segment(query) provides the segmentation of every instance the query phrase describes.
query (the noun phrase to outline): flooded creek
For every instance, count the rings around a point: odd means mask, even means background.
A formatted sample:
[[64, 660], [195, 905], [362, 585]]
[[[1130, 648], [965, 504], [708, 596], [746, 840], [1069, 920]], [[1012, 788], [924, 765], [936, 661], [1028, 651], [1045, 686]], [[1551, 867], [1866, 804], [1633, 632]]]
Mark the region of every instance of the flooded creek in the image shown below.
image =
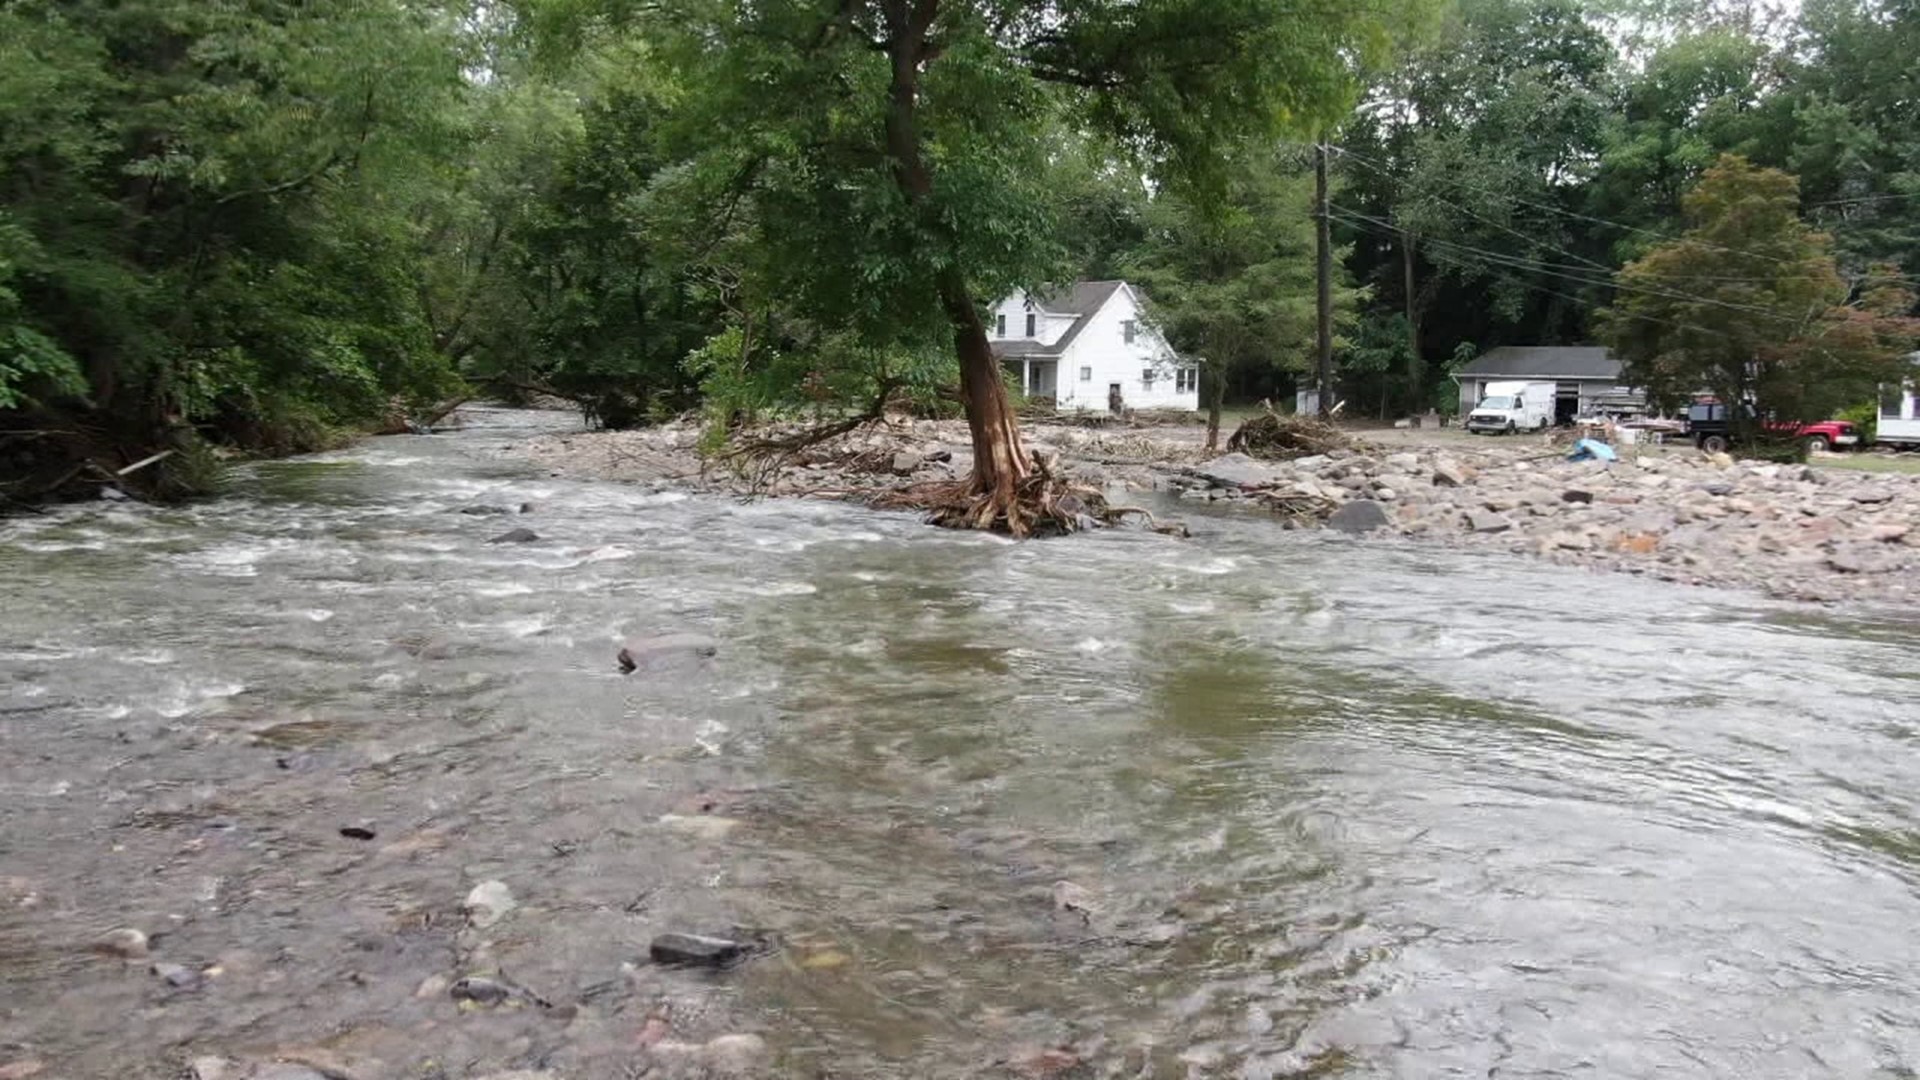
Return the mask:
[[[554, 416], [480, 410], [461, 434], [379, 439], [337, 454], [246, 467], [224, 498], [178, 508], [100, 502], [0, 522], [0, 1065], [37, 1060], [44, 1078], [177, 1077], [194, 1057], [292, 1061], [366, 1080], [545, 1070], [565, 1080], [694, 1074], [713, 1063], [658, 1048], [746, 1032], [766, 1039], [765, 1075], [804, 1077], [1904, 1077], [1920, 1071], [1920, 626], [1487, 556], [1288, 532], [1247, 513], [1196, 518], [1192, 541], [1124, 531], [1020, 545], [829, 502], [739, 502], [547, 477], [496, 449]], [[757, 955], [722, 973], [649, 963], [650, 939], [669, 930], [751, 937]], [[613, 658], [626, 637], [706, 634], [719, 651], [620, 673]], [[455, 1001], [451, 982], [484, 974], [526, 991], [501, 1005]], [[460, 909], [483, 881], [506, 884], [513, 907], [484, 928]], [[89, 948], [115, 927], [148, 934], [150, 956], [124, 960]], [[181, 964], [199, 981], [169, 986], [158, 964]], [[489, 543], [518, 527], [536, 542]]]

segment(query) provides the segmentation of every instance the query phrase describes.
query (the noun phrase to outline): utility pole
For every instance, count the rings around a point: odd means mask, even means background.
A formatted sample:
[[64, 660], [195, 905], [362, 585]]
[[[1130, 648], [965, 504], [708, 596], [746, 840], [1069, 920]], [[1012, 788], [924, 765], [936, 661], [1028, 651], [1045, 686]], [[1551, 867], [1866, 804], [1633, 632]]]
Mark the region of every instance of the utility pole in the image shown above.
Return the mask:
[[1320, 141], [1315, 148], [1317, 243], [1317, 310], [1318, 410], [1322, 418], [1330, 417], [1332, 406], [1332, 254], [1330, 234], [1330, 210], [1328, 186], [1327, 145]]

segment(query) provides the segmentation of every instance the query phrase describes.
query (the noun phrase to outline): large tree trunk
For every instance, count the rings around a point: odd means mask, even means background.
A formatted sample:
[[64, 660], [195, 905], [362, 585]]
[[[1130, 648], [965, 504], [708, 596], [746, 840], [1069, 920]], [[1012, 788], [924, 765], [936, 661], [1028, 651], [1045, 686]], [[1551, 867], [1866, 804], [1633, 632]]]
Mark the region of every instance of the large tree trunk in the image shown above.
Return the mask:
[[1018, 484], [1029, 476], [1032, 466], [1024, 446], [997, 359], [992, 352], [983, 323], [958, 269], [942, 273], [942, 305], [954, 329], [955, 348], [960, 364], [962, 397], [969, 425], [974, 459], [972, 473], [973, 489], [990, 497], [994, 508], [1001, 510], [1012, 506]]
[[[970, 519], [975, 526], [988, 529], [1004, 519], [1011, 532], [1023, 533], [1022, 517], [1015, 511], [1019, 485], [1031, 475], [1033, 465], [1023, 445], [1009, 397], [962, 267], [950, 266], [938, 276], [939, 301], [953, 331], [961, 378], [961, 389], [973, 447], [972, 489], [982, 500]], [[891, 0], [883, 6], [889, 32], [887, 51], [893, 67], [885, 131], [896, 184], [910, 206], [922, 207], [932, 190], [933, 176], [922, 152], [916, 115], [919, 79], [930, 52], [928, 39], [938, 0]]]

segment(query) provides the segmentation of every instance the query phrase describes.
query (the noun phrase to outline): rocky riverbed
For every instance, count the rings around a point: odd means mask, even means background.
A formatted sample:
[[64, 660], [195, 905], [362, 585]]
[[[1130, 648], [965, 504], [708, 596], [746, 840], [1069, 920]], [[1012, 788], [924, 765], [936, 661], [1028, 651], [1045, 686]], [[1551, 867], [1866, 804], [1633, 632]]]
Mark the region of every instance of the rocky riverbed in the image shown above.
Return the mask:
[[[1328, 527], [1356, 535], [1485, 549], [1689, 584], [1754, 589], [1775, 597], [1822, 602], [1900, 603], [1920, 584], [1920, 476], [1743, 461], [1684, 448], [1628, 448], [1619, 462], [1568, 462], [1565, 451], [1534, 439], [1474, 440], [1396, 432], [1400, 445], [1380, 446], [1357, 437], [1354, 448], [1285, 462], [1203, 453], [1197, 428], [1089, 428], [1060, 424], [1030, 425], [1031, 446], [1081, 482], [1105, 488], [1163, 492], [1185, 501], [1238, 503], [1273, 511], [1285, 527]], [[760, 494], [841, 496], [917, 480], [963, 475], [971, 465], [964, 424], [898, 421], [802, 453], [776, 473], [705, 462], [697, 452], [698, 430], [684, 425], [633, 432], [541, 436], [505, 449], [532, 457], [559, 475]]]

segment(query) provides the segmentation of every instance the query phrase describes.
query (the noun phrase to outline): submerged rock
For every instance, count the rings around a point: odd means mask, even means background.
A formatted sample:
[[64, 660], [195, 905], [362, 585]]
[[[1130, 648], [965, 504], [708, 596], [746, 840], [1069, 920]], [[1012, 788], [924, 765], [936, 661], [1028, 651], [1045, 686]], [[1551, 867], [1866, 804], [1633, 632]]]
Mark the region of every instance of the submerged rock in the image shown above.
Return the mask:
[[517, 903], [509, 887], [503, 881], [489, 880], [476, 885], [469, 893], [461, 907], [471, 926], [482, 929], [492, 926], [517, 907]]
[[764, 1070], [771, 1063], [771, 1053], [764, 1039], [755, 1034], [729, 1034], [712, 1039], [704, 1045], [699, 1056], [705, 1067], [720, 1076], [729, 1077], [751, 1076]]
[[97, 940], [92, 947], [93, 951], [126, 959], [137, 959], [146, 957], [149, 953], [149, 938], [144, 932], [133, 928], [120, 928], [109, 932]]
[[186, 991], [196, 991], [204, 985], [204, 978], [201, 972], [177, 963], [159, 962], [151, 966], [152, 973], [161, 979], [171, 988]]
[[617, 662], [622, 673], [630, 673], [651, 662], [678, 657], [711, 657], [717, 653], [718, 643], [715, 639], [702, 635], [690, 633], [677, 633], [631, 639], [617, 653]]
[[540, 535], [530, 529], [522, 528], [517, 528], [490, 539], [487, 543], [494, 544], [514, 543], [519, 544], [532, 543], [540, 540]]
[[666, 933], [655, 937], [649, 945], [649, 957], [656, 963], [672, 966], [701, 966], [718, 967], [734, 963], [744, 956], [748, 948], [746, 944], [731, 939], [679, 933]]

